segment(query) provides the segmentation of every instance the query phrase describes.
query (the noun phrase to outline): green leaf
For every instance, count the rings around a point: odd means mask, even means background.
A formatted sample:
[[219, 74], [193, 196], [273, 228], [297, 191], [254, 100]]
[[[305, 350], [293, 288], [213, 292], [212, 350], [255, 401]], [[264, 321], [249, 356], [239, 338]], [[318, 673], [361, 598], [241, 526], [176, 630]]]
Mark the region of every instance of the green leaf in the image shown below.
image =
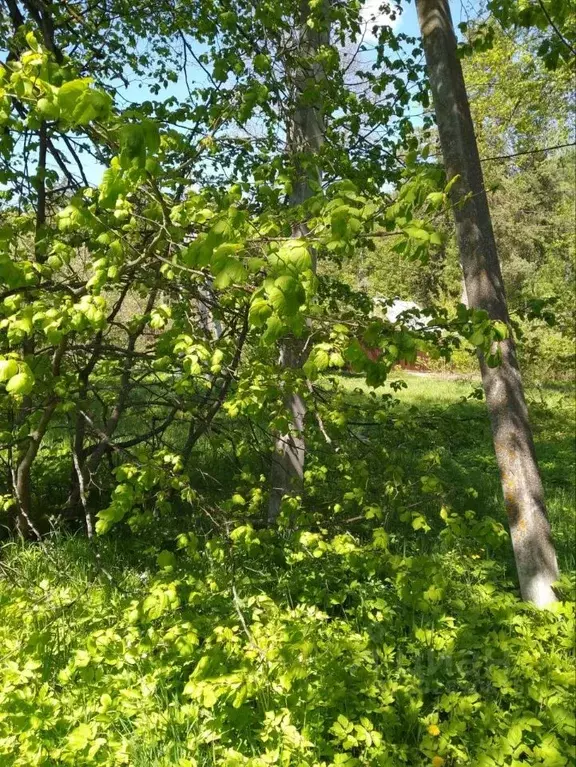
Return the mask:
[[68, 734], [67, 739], [68, 746], [71, 751], [78, 752], [83, 750], [87, 747], [94, 737], [93, 727], [87, 723], [82, 723], [75, 728]]
[[272, 309], [264, 297], [253, 297], [249, 311], [249, 321], [251, 326], [255, 327], [259, 327], [263, 325], [272, 313]]
[[219, 289], [226, 288], [235, 283], [241, 283], [246, 279], [247, 273], [243, 265], [239, 260], [232, 257], [227, 257], [221, 263], [220, 268], [214, 280], [214, 286]]
[[404, 231], [411, 239], [415, 239], [426, 242], [430, 240], [430, 233], [424, 229], [420, 227], [413, 226], [409, 226], [404, 229]]
[[262, 337], [263, 343], [272, 343], [282, 336], [286, 329], [284, 324], [280, 318], [276, 315], [271, 315], [266, 322], [266, 329]]
[[120, 132], [120, 145], [121, 149], [120, 156], [120, 164], [122, 168], [128, 169], [132, 167], [144, 169], [146, 163], [147, 151], [146, 133], [140, 124], [129, 124], [123, 126]]
[[268, 72], [270, 68], [270, 57], [263, 53], [259, 53], [254, 57], [253, 62], [254, 67], [255, 71], [261, 74]]
[[[98, 519], [95, 527], [97, 534], [104, 534], [116, 523], [122, 520], [125, 515], [128, 511], [128, 507], [120, 503], [112, 503], [108, 508], [100, 510], [97, 514]], [[123, 486], [118, 485], [115, 492]]]
[[6, 391], [14, 395], [18, 395], [22, 396], [30, 393], [34, 385], [34, 376], [29, 372], [22, 372], [11, 377], [6, 386]]
[[88, 78], [71, 80], [60, 87], [57, 97], [62, 118], [69, 122], [73, 122], [74, 111], [80, 99], [86, 91], [92, 81]]
[[444, 189], [444, 194], [448, 195], [454, 186], [460, 178], [460, 174], [457, 174], [447, 183]]
[[144, 136], [146, 146], [149, 153], [153, 154], [157, 152], [160, 147], [160, 138], [159, 125], [155, 121], [148, 119], [144, 119], [140, 123]]
[[468, 339], [471, 344], [475, 346], [480, 346], [486, 341], [486, 337], [482, 329], [478, 329]]
[[119, 196], [125, 192], [125, 182], [123, 176], [123, 171], [119, 168], [113, 166], [104, 171], [99, 190], [99, 204], [105, 208], [113, 208]]
[[285, 275], [275, 280], [269, 291], [269, 299], [270, 303], [279, 314], [290, 316], [294, 315], [305, 300], [305, 293], [303, 288], [299, 281], [290, 275]]
[[433, 192], [429, 194], [426, 199], [435, 207], [438, 208], [444, 203], [445, 199], [445, 192]]
[[39, 43], [35, 35], [32, 31], [27, 32], [25, 37], [27, 45], [32, 51], [36, 52], [40, 52], [41, 48]]
[[313, 348], [308, 358], [303, 366], [303, 370], [309, 378], [314, 379], [318, 374], [320, 372], [326, 369], [330, 363], [330, 358], [329, 351], [330, 347], [325, 344], [320, 344]]
[[502, 361], [502, 355], [500, 349], [495, 353], [488, 354], [486, 357], [486, 362], [489, 367], [492, 368], [498, 367]]
[[176, 559], [175, 555], [171, 551], [163, 550], [158, 554], [156, 559], [158, 565], [161, 569], [172, 568], [176, 565]]
[[312, 258], [306, 245], [302, 240], [291, 240], [283, 245], [278, 252], [270, 255], [269, 260], [272, 267], [279, 271], [285, 271], [297, 273], [310, 269], [312, 265]]
[[7, 381], [17, 375], [19, 367], [17, 361], [10, 359], [6, 360], [0, 360], [0, 381], [2, 382]]
[[57, 102], [46, 98], [40, 98], [36, 105], [36, 110], [45, 120], [57, 120], [60, 115], [60, 108]]
[[494, 332], [498, 340], [504, 340], [508, 338], [509, 332], [508, 326], [503, 322], [498, 320], [493, 323]]
[[383, 550], [387, 550], [389, 546], [389, 536], [387, 532], [382, 528], [376, 528], [373, 533], [373, 546], [377, 549]]
[[112, 103], [111, 97], [103, 91], [89, 88], [85, 90], [75, 105], [72, 116], [72, 120], [75, 125], [86, 125], [95, 120], [104, 118], [108, 116]]

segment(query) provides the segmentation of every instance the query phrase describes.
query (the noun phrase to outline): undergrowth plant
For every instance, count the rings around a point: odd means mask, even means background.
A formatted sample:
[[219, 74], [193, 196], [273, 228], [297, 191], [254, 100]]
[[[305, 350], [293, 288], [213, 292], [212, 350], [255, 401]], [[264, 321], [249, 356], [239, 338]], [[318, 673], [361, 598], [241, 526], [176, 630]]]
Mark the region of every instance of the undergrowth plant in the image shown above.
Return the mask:
[[[41, 546], [5, 545], [0, 586], [2, 665], [0, 752], [6, 765], [27, 765], [303, 765], [569, 765], [574, 757], [573, 588], [566, 577], [561, 588], [564, 601], [542, 612], [518, 601], [507, 532], [498, 518], [497, 479], [486, 482], [488, 426], [474, 399], [440, 406], [396, 404], [393, 413], [353, 381], [345, 402], [361, 423], [347, 447], [309, 467], [310, 498], [296, 509], [286, 507], [279, 531], [258, 526], [258, 493], [249, 494], [249, 459], [235, 484], [225, 483], [228, 501], [178, 518], [162, 509], [162, 486], [141, 469], [123, 476], [134, 504], [115, 524], [115, 534], [101, 537], [96, 544], [56, 533]], [[572, 491], [568, 477], [557, 471], [556, 461], [564, 459], [562, 442], [552, 443], [542, 463], [558, 490], [550, 501], [555, 517], [571, 513], [564, 500]], [[558, 400], [554, 410], [539, 406], [542, 440], [559, 438]], [[223, 481], [230, 461], [220, 454], [221, 471], [208, 451], [197, 471], [208, 470]], [[374, 428], [394, 437], [377, 453], [362, 440]], [[564, 569], [571, 569], [571, 526], [558, 539]], [[374, 480], [374, 468], [382, 459], [388, 462], [386, 484]]]
[[[423, 556], [414, 545], [400, 554], [384, 529], [376, 525], [369, 536], [315, 532], [273, 533], [242, 525], [227, 535], [180, 534], [170, 547], [123, 569], [103, 555], [98, 563], [84, 542], [47, 542], [47, 551], [9, 551], [1, 589], [3, 669], [0, 697], [0, 754], [9, 765], [252, 765], [488, 765], [569, 765], [573, 757], [573, 602], [560, 603], [553, 611], [540, 612], [519, 603], [499, 561], [485, 556], [507, 541], [498, 523], [450, 513], [445, 520], [436, 550]], [[78, 554], [91, 561], [84, 572], [78, 565]]]

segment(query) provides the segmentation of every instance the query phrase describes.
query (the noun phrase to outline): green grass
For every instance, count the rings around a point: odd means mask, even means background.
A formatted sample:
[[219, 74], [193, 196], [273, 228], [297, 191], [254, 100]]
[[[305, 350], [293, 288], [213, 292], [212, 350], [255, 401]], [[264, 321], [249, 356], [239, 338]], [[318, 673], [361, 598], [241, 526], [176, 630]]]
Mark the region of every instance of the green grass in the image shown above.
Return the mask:
[[[481, 384], [478, 376], [449, 376], [431, 373], [423, 375], [403, 371], [393, 374], [386, 385], [375, 390], [369, 388], [355, 376], [340, 376], [339, 383], [349, 394], [350, 401], [360, 404], [377, 402], [382, 394], [393, 393], [405, 408], [415, 408], [417, 428], [410, 434], [403, 434], [401, 443], [416, 455], [424, 453], [430, 447], [439, 448], [444, 456], [443, 467], [447, 484], [457, 493], [470, 491], [470, 506], [481, 513], [489, 514], [504, 521], [503, 502], [499, 476], [485, 403], [472, 396]], [[568, 383], [528, 388], [527, 395], [537, 454], [546, 494], [547, 505], [562, 570], [569, 571], [576, 567], [576, 445], [574, 438], [576, 423], [572, 388]], [[400, 444], [396, 437], [390, 438], [390, 428], [382, 428], [379, 440], [393, 446]], [[393, 381], [407, 384], [394, 392]]]
[[[311, 427], [307, 468], [310, 474], [298, 529], [273, 532], [243, 528], [232, 539], [207, 523], [201, 507], [173, 508], [173, 520], [151, 515], [149, 527], [133, 535], [121, 526], [91, 545], [83, 537], [55, 534], [41, 546], [5, 543], [0, 561], [0, 764], [4, 767], [118, 767], [262, 767], [266, 765], [428, 767], [438, 754], [445, 764], [567, 766], [572, 763], [573, 602], [566, 600], [554, 611], [538, 612], [520, 603], [485, 403], [469, 397], [477, 381], [402, 373], [393, 377], [408, 384], [397, 393], [400, 404], [391, 408], [381, 396], [392, 392], [390, 384], [373, 393], [351, 375], [338, 378], [346, 393], [341, 407], [348, 420], [339, 433], [336, 451]], [[563, 391], [552, 387], [529, 392], [532, 422], [562, 571], [574, 575], [574, 414]], [[247, 496], [267, 467], [255, 450], [240, 455], [223, 435], [224, 418], [215, 433], [198, 444], [191, 469], [212, 515], [235, 513], [239, 526], [255, 512], [225, 504], [234, 492]], [[354, 747], [336, 739], [338, 720], [359, 736]], [[177, 547], [176, 533], [195, 530], [197, 544]], [[159, 551], [174, 553], [173, 564], [158, 566]], [[57, 454], [43, 469], [49, 481], [57, 467]], [[238, 700], [237, 673], [248, 685]], [[301, 733], [314, 747], [294, 747]], [[378, 736], [364, 736], [366, 721]], [[377, 516], [366, 520], [365, 510], [374, 508]], [[440, 509], [449, 509], [449, 522], [443, 521]]]
[[[412, 405], [424, 405], [437, 406], [443, 404], [453, 404], [462, 398], [470, 395], [474, 389], [480, 385], [480, 379], [476, 376], [456, 376], [428, 373], [424, 374], [394, 371], [385, 385], [374, 390], [378, 394], [392, 391], [390, 383], [397, 381], [405, 382], [408, 388], [400, 390], [397, 395], [404, 403]], [[340, 383], [345, 389], [352, 391], [357, 388], [367, 393], [371, 391], [359, 377], [349, 375], [340, 377]]]

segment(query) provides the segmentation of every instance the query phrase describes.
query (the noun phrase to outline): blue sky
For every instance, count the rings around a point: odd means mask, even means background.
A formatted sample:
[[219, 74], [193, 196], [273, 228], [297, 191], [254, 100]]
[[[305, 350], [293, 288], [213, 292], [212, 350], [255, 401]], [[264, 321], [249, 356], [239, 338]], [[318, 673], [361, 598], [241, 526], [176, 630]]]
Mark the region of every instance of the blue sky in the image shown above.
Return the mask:
[[[157, 95], [151, 94], [146, 84], [134, 81], [126, 88], [120, 88], [118, 102], [120, 106], [133, 102], [139, 103], [149, 99], [161, 101], [171, 96], [183, 101], [188, 97], [183, 75], [178, 83], [171, 84]], [[411, 36], [419, 36], [417, 18], [414, 0], [404, 3], [404, 11], [395, 24], [395, 29]], [[474, 9], [478, 7], [478, 0], [451, 0], [451, 8], [455, 25], [474, 14]], [[84, 154], [86, 176], [91, 183], [99, 184], [104, 168], [88, 155]], [[364, 11], [364, 18], [369, 28], [373, 14], [378, 14], [378, 7], [381, 0], [366, 0]], [[206, 77], [198, 66], [188, 74], [192, 87], [206, 85]], [[381, 15], [377, 20], [385, 20]]]

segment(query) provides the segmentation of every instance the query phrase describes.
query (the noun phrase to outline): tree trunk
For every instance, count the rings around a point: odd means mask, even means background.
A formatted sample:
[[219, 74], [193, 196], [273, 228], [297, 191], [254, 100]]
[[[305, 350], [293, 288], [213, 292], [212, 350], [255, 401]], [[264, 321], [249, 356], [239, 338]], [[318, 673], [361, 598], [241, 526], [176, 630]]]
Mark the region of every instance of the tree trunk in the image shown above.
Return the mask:
[[468, 297], [467, 293], [466, 284], [464, 277], [462, 277], [461, 290], [460, 303], [464, 304], [468, 309], [469, 306]]
[[[41, 535], [35, 523], [33, 516], [32, 501], [31, 470], [58, 403], [57, 397], [52, 396], [44, 407], [37, 426], [22, 443], [16, 462], [11, 468], [13, 492], [17, 505], [18, 512], [16, 522], [17, 530], [22, 537], [28, 537], [32, 535], [41, 541]], [[53, 355], [52, 362], [52, 375], [54, 379], [60, 376], [62, 360], [67, 346], [67, 340], [65, 336], [60, 342]], [[20, 412], [24, 416], [24, 410]]]
[[[287, 127], [288, 146], [293, 158], [295, 169], [295, 181], [290, 200], [290, 206], [300, 206], [318, 189], [321, 179], [318, 163], [314, 161], [324, 142], [324, 123], [320, 99], [309, 104], [304, 92], [311, 83], [318, 84], [323, 76], [322, 68], [314, 59], [321, 45], [329, 43], [328, 19], [326, 14], [320, 29], [312, 29], [307, 23], [311, 15], [310, 0], [302, 0], [300, 8], [300, 22], [294, 33], [295, 46], [299, 62], [293, 74], [292, 90], [295, 109]], [[303, 477], [305, 455], [304, 422], [306, 407], [301, 395], [295, 390], [286, 394], [285, 403], [292, 420], [289, 433], [277, 435], [272, 462], [270, 495], [268, 509], [268, 524], [274, 524], [280, 512], [283, 496], [296, 494], [301, 490]], [[281, 367], [297, 369], [306, 361], [305, 339], [289, 338], [280, 343], [279, 363]], [[293, 238], [307, 238], [308, 229], [304, 221], [293, 227]], [[300, 62], [311, 59], [308, 66]], [[314, 271], [317, 264], [312, 253]], [[322, 7], [327, 10], [328, 6], [325, 2]]]
[[502, 364], [491, 369], [481, 355], [480, 362], [483, 385], [490, 417], [495, 451], [499, 466], [521, 592], [524, 599], [540, 607], [557, 600], [552, 585], [558, 578], [558, 567], [545, 506], [543, 489], [535, 455], [533, 439], [509, 319], [506, 298], [463, 74], [457, 54], [457, 45], [447, 0], [417, 0], [418, 15], [447, 177], [459, 177], [451, 191], [457, 238], [469, 307], [487, 311], [491, 319], [505, 322], [509, 329], [509, 338], [501, 343]]
[[198, 297], [197, 306], [200, 324], [206, 336], [210, 340], [216, 341], [222, 336], [222, 325], [219, 319], [215, 318], [212, 307], [216, 299], [212, 286], [212, 280], [207, 279], [206, 282], [198, 287], [199, 299]]
[[[268, 512], [268, 524], [274, 524], [280, 512], [283, 496], [298, 494], [302, 490], [305, 455], [304, 420], [306, 413], [306, 406], [301, 396], [296, 390], [288, 394], [285, 399], [286, 407], [291, 416], [290, 432], [277, 436], [272, 461], [270, 484], [271, 482]], [[283, 341], [280, 352], [280, 365], [286, 368], [299, 368], [302, 363], [302, 344], [299, 338]]]

